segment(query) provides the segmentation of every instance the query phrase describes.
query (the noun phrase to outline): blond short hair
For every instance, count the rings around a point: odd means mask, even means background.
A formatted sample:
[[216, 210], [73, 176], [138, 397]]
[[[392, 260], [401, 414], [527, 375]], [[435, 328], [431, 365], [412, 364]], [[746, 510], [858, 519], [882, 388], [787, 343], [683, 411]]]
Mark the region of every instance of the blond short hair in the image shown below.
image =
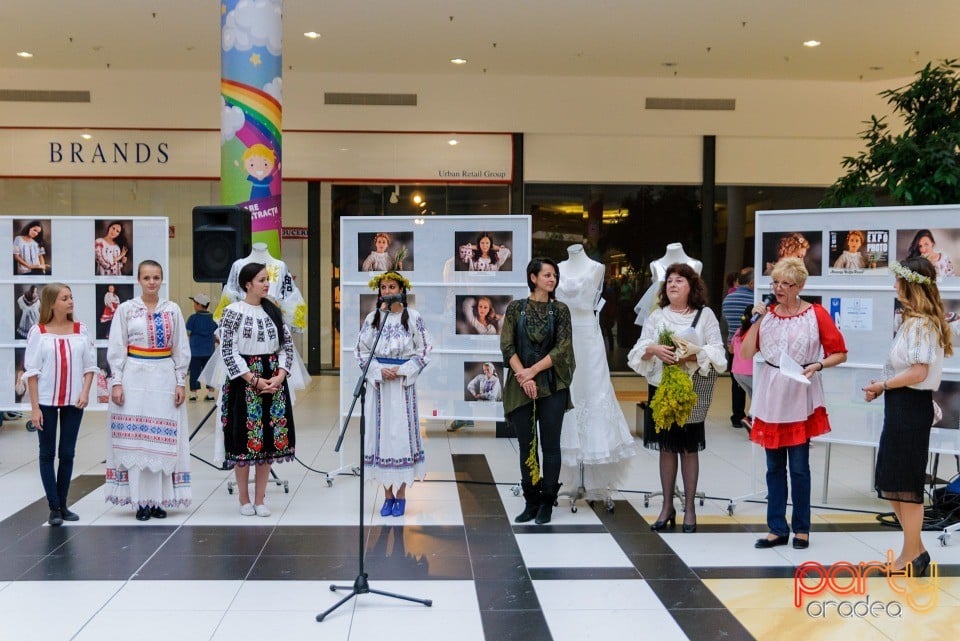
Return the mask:
[[788, 280], [793, 282], [801, 288], [804, 286], [809, 274], [802, 259], [790, 257], [779, 260], [775, 265], [771, 273], [771, 277], [775, 280]]

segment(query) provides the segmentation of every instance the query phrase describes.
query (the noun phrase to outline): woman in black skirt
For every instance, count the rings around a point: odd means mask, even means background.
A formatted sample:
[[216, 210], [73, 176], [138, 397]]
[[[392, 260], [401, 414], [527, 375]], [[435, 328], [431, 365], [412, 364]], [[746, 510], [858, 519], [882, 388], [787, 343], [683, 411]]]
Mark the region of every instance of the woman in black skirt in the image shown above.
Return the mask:
[[[283, 323], [280, 310], [267, 297], [270, 285], [266, 265], [259, 263], [249, 263], [240, 270], [238, 280], [241, 290], [246, 292], [244, 299], [226, 307], [221, 320], [221, 352], [228, 374], [221, 400], [221, 412], [226, 460], [234, 465], [242, 515], [267, 517], [271, 513], [264, 503], [271, 463], [293, 460], [295, 437], [291, 402], [286, 378], [293, 365], [294, 351], [290, 333]], [[256, 465], [254, 501], [249, 500], [249, 465]]]
[[931, 558], [920, 537], [924, 512], [924, 485], [931, 427], [934, 421], [933, 393], [940, 385], [944, 357], [952, 355], [951, 332], [945, 318], [945, 312], [936, 283], [936, 270], [926, 258], [916, 257], [893, 263], [890, 268], [896, 276], [897, 297], [903, 308], [903, 321], [896, 333], [881, 379], [872, 382], [864, 388], [865, 399], [869, 402], [884, 394], [884, 423], [877, 456], [876, 487], [879, 497], [890, 501], [903, 530], [904, 541], [901, 551], [894, 563], [894, 569], [900, 570], [911, 564], [914, 577], [925, 575]]
[[[683, 532], [696, 532], [695, 502], [699, 472], [699, 452], [705, 448], [705, 419], [711, 400], [717, 373], [726, 370], [726, 352], [717, 317], [706, 304], [706, 288], [702, 279], [688, 264], [676, 263], [668, 266], [658, 299], [659, 307], [648, 316], [644, 323], [640, 338], [628, 355], [628, 365], [647, 379], [650, 399], [656, 394], [665, 366], [678, 365], [692, 378], [698, 401], [685, 425], [674, 424], [657, 432], [649, 408], [644, 414], [643, 440], [646, 448], [658, 450], [661, 485], [664, 500], [660, 514], [651, 528], [656, 531], [675, 526], [676, 518], [673, 497], [678, 467], [682, 467], [685, 506]], [[663, 331], [668, 331], [698, 346], [698, 352], [680, 356], [673, 346], [660, 344], [659, 337]]]

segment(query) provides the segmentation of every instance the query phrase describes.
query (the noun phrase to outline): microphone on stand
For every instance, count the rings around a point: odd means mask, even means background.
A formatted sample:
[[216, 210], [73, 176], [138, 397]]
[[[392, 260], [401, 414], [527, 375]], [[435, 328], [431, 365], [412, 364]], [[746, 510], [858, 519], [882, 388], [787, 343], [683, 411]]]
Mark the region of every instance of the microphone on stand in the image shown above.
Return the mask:
[[[771, 293], [767, 293], [762, 297], [761, 302], [767, 307], [776, 301], [776, 296]], [[760, 318], [762, 314], [755, 312], [751, 317], [749, 322], [752, 325], [757, 322]]]
[[403, 302], [403, 294], [396, 294], [392, 295], [384, 296], [379, 301], [388, 305], [388, 307], [394, 303]]

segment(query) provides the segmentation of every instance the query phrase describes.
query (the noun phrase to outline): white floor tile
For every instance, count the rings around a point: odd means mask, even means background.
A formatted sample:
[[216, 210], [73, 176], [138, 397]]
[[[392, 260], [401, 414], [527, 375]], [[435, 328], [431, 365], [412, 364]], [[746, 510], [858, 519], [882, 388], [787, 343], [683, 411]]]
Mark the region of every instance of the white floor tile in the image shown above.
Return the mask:
[[554, 641], [608, 641], [612, 639], [655, 639], [659, 641], [685, 641], [687, 638], [667, 610], [637, 612], [633, 610], [607, 610], [609, 611], [567, 609], [546, 611], [545, 616]]
[[242, 581], [156, 581], [143, 580], [127, 582], [105, 606], [104, 611], [154, 610], [165, 611], [226, 611], [236, 596], [242, 585]]
[[[209, 637], [210, 641], [264, 641], [268, 639], [287, 641], [346, 641], [363, 638], [350, 635], [353, 613], [351, 604], [347, 604], [322, 622], [316, 622], [315, 617], [320, 609], [299, 610], [291, 611], [272, 608], [270, 612], [258, 611], [228, 611], [213, 635]], [[377, 636], [369, 639], [381, 638]]]
[[411, 603], [406, 608], [374, 609], [364, 609], [361, 602], [354, 615], [350, 635], [350, 641], [365, 641], [388, 637], [392, 641], [422, 641], [455, 637], [457, 641], [485, 641], [479, 611], [469, 612], [436, 610]]
[[223, 611], [151, 610], [105, 610], [100, 612], [74, 637], [75, 641], [101, 641], [105, 639], [119, 639], [134, 638], [138, 641], [168, 641], [173, 638], [182, 641], [208, 641], [213, 635], [223, 616]]
[[604, 533], [600, 534], [517, 534], [516, 539], [525, 563], [529, 567], [632, 567], [632, 564], [610, 535]]
[[541, 607], [544, 611], [553, 610], [565, 611], [574, 608], [579, 611], [592, 610], [661, 610], [665, 607], [644, 580], [540, 580], [533, 582]]
[[50, 603], [58, 603], [79, 611], [85, 610], [93, 612], [115, 595], [125, 584], [121, 581], [14, 581], [0, 592], [0, 607], [4, 620], [8, 614], [28, 612], [49, 612]]

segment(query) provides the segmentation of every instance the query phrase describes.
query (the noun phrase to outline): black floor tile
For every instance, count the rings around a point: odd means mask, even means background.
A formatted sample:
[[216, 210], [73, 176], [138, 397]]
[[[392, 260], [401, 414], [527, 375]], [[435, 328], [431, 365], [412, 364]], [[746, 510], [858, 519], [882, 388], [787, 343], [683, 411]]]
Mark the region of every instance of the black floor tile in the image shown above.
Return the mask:
[[466, 516], [481, 516], [488, 517], [507, 518], [507, 514], [505, 510], [504, 505], [499, 498], [478, 498], [474, 496], [465, 496], [460, 499], [462, 515]]
[[475, 535], [484, 536], [502, 536], [507, 537], [513, 535], [513, 529], [511, 524], [512, 516], [509, 520], [506, 518], [491, 518], [484, 516], [463, 516], [465, 534], [469, 538]]
[[493, 476], [486, 459], [486, 456], [481, 454], [456, 454], [452, 456], [454, 468], [458, 476], [458, 480], [467, 480], [484, 483], [494, 483]]
[[673, 550], [659, 534], [649, 531], [644, 532], [621, 532], [613, 533], [613, 538], [621, 548], [627, 556], [646, 554], [656, 555], [673, 554]]
[[552, 641], [552, 636], [547, 625], [543, 612], [539, 610], [481, 610], [481, 618], [485, 639], [499, 641]]
[[407, 554], [405, 557], [395, 556], [377, 558], [368, 556], [365, 565], [369, 574], [378, 578], [388, 580], [470, 580], [473, 576], [469, 557], [463, 556], [435, 556]]
[[41, 561], [45, 557], [41, 556], [16, 556], [4, 554], [0, 554], [0, 581], [10, 581], [18, 579]]
[[143, 569], [138, 572], [134, 578], [142, 580], [245, 580], [258, 557], [254, 556], [192, 556], [158, 555], [150, 560]]
[[18, 578], [22, 580], [31, 581], [114, 580], [127, 580], [144, 564], [150, 554], [121, 551], [116, 554], [84, 555], [71, 551], [63, 554], [48, 555]]
[[46, 555], [54, 552], [63, 545], [66, 541], [75, 536], [82, 530], [74, 526], [63, 526], [61, 527], [44, 527], [38, 528], [26, 535], [12, 541], [0, 551], [0, 556], [23, 556]]
[[642, 577], [647, 580], [664, 579], [695, 579], [696, 575], [676, 554], [656, 555], [642, 554], [640, 555], [627, 555]]
[[602, 525], [592, 525], [588, 524], [578, 525], [567, 525], [552, 523], [540, 525], [535, 524], [529, 525], [516, 525], [512, 527], [515, 534], [556, 534], [560, 533], [565, 534], [608, 533], [608, 530]]
[[724, 609], [723, 605], [711, 591], [698, 579], [674, 579], [670, 580], [656, 579], [650, 579], [645, 576], [650, 587], [668, 610], [681, 609]]
[[147, 558], [155, 552], [171, 537], [175, 530], [176, 526], [132, 526], [89, 527], [77, 528], [78, 533], [68, 539], [55, 552], [59, 555], [69, 554], [79, 557], [103, 557], [132, 555]]
[[513, 535], [509, 533], [506, 535], [479, 535], [471, 536], [468, 541], [469, 552], [471, 557], [516, 555], [520, 554], [519, 547]]
[[368, 544], [369, 549], [386, 551], [395, 554], [402, 553], [433, 556], [467, 556], [467, 545], [463, 526], [392, 526], [373, 529]]
[[576, 568], [530, 568], [529, 573], [532, 580], [604, 580], [641, 579], [640, 573], [634, 567], [612, 567], [608, 568], [598, 567], [578, 567]]
[[747, 579], [794, 578], [795, 568], [791, 566], [765, 566], [763, 567], [714, 567], [692, 568], [693, 573], [701, 579]]
[[471, 556], [474, 579], [513, 580], [528, 580], [529, 574], [522, 557], [519, 552], [515, 555], [497, 556]]
[[[159, 552], [163, 556], [256, 556], [260, 554], [270, 537], [270, 532], [254, 532], [242, 527], [232, 528], [222, 528], [218, 531], [211, 530], [199, 531], [189, 527], [183, 527], [175, 532], [163, 545]], [[304, 541], [299, 537], [293, 537], [293, 540]]]
[[612, 533], [625, 532], [650, 532], [650, 525], [633, 507], [628, 501], [615, 501], [615, 512], [608, 512], [604, 506], [598, 504], [594, 505], [594, 512], [608, 531]]
[[725, 609], [695, 609], [685, 610], [671, 610], [671, 614], [690, 641], [751, 641], [755, 639], [734, 616], [731, 612]]
[[352, 580], [358, 575], [358, 561], [356, 555], [348, 556], [294, 556], [274, 555], [257, 558], [247, 580], [322, 580], [337, 581]]
[[540, 610], [540, 605], [533, 587], [532, 583], [529, 579], [516, 581], [490, 580], [484, 579], [475, 581], [480, 610]]

